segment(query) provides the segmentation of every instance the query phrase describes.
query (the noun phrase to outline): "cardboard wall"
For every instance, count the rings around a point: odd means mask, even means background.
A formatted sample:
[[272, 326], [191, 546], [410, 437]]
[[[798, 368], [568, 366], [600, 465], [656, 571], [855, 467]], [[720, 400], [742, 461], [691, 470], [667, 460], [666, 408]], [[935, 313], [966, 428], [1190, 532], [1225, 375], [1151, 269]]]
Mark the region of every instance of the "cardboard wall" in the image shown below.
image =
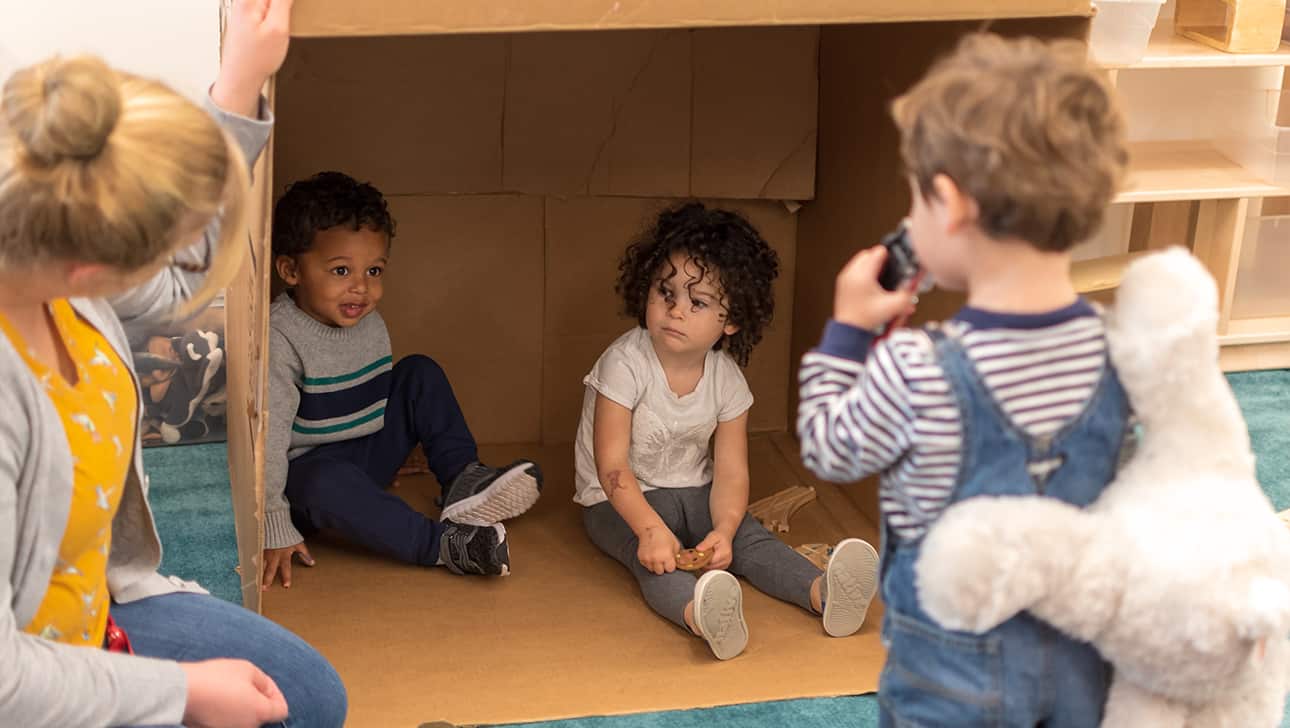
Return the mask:
[[[268, 334], [270, 219], [275, 138], [271, 138], [252, 172], [253, 186], [248, 207], [249, 254], [226, 292], [226, 325], [228, 420], [227, 444], [232, 502], [239, 560], [239, 575], [244, 607], [258, 611], [261, 595], [259, 580], [262, 562], [264, 501], [263, 480], [267, 426], [267, 394]], [[266, 90], [269, 99], [273, 99], [273, 81]]]
[[613, 291], [619, 255], [662, 207], [694, 196], [744, 212], [781, 255], [776, 321], [754, 353], [746, 373], [757, 401], [749, 426], [755, 431], [783, 431], [788, 423], [789, 336], [792, 314], [797, 219], [780, 200], [805, 200], [815, 195], [818, 27], [473, 36], [358, 38], [296, 41], [279, 78], [274, 186], [279, 195], [288, 183], [326, 169], [338, 169], [377, 185], [389, 198], [398, 226], [381, 309], [390, 329], [396, 357], [424, 352], [443, 364], [480, 443], [568, 442], [575, 434], [585, 375], [605, 347], [630, 326]]
[[325, 168], [341, 169], [375, 184], [387, 194], [527, 194], [806, 199], [814, 194], [817, 27], [472, 36], [439, 36], [297, 40], [280, 75], [278, 186]]

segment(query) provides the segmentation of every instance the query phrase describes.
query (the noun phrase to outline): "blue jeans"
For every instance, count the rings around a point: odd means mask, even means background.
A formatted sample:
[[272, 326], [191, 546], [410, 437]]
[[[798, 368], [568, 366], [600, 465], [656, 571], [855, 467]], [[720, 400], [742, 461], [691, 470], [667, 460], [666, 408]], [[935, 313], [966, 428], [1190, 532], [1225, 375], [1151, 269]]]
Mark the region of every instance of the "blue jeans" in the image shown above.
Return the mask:
[[111, 604], [110, 612], [113, 619], [126, 632], [136, 655], [186, 662], [223, 658], [244, 659], [254, 664], [274, 680], [287, 701], [290, 717], [281, 725], [290, 728], [338, 728], [343, 725], [347, 711], [347, 696], [341, 680], [328, 661], [300, 638], [278, 625], [237, 605], [206, 595], [186, 593], [175, 593], [156, 596], [125, 604]]

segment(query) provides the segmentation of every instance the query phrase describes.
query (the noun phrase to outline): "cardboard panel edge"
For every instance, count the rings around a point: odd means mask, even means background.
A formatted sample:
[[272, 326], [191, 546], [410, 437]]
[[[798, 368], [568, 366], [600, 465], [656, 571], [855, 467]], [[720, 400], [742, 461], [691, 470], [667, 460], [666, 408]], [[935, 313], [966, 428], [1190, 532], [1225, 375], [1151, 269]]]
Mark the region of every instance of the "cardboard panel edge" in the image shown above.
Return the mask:
[[[261, 612], [260, 565], [263, 545], [264, 469], [265, 426], [267, 418], [268, 313], [270, 272], [269, 259], [272, 200], [272, 167], [274, 139], [272, 135], [254, 168], [248, 224], [249, 243], [252, 253], [226, 291], [226, 344], [228, 351], [227, 375], [229, 408], [228, 461], [238, 556], [238, 569], [243, 606], [256, 613]], [[274, 104], [274, 83], [272, 79], [266, 90], [270, 110]]]
[[424, 3], [417, 0], [381, 0], [375, 3], [352, 3], [345, 0], [300, 0], [293, 9], [292, 34], [301, 37], [314, 37], [594, 30], [739, 26], [816, 25], [927, 20], [974, 20], [1092, 15], [1090, 0], [850, 0], [801, 0], [791, 3], [775, 0], [712, 3], [701, 0], [574, 0], [534, 2], [518, 7], [508, 0], [482, 0], [472, 3]]

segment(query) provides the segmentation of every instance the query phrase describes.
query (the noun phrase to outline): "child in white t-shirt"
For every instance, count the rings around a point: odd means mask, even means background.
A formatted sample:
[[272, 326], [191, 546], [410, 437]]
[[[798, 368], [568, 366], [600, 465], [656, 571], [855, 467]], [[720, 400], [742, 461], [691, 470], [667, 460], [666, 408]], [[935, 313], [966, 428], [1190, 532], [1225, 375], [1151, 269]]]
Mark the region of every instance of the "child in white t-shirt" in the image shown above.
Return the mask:
[[[720, 660], [740, 655], [749, 640], [737, 573], [763, 591], [822, 616], [826, 633], [843, 637], [858, 631], [876, 588], [878, 558], [872, 546], [856, 538], [839, 542], [824, 573], [746, 514], [749, 491], [747, 420], [753, 398], [741, 370], [773, 315], [772, 284], [778, 272], [778, 257], [756, 230], [740, 215], [690, 202], [662, 212], [653, 227], [626, 249], [616, 289], [639, 326], [625, 333], [606, 350], [588, 376], [576, 446], [576, 501], [584, 507], [584, 524], [593, 543], [632, 570], [649, 605], [661, 615], [705, 640]], [[679, 552], [688, 547], [711, 556], [702, 577], [677, 569]]]

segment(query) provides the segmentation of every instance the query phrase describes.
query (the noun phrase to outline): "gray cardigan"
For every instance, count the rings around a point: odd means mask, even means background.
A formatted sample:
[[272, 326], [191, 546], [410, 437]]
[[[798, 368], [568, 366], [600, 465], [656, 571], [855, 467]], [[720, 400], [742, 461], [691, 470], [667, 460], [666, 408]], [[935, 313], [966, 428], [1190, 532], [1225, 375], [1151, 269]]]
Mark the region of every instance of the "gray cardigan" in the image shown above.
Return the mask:
[[[0, 572], [9, 577], [0, 581], [0, 722], [5, 726], [41, 727], [179, 724], [187, 701], [187, 681], [178, 663], [56, 643], [23, 632], [43, 600], [66, 527], [73, 483], [72, 457], [59, 414], [7, 337], [0, 333]], [[107, 580], [113, 600], [123, 603], [174, 591], [203, 591], [194, 583], [158, 574], [162, 550], [147, 501], [148, 480], [144, 472], [137, 426], [132, 467], [114, 520]], [[124, 362], [132, 361], [127, 333], [157, 324], [201, 285], [202, 277], [169, 267], [141, 286], [113, 300], [71, 300], [75, 311], [107, 339]], [[256, 160], [267, 141], [273, 124], [262, 101], [259, 121], [226, 113], [207, 101], [208, 110], [231, 133], [249, 161]], [[218, 221], [208, 228], [202, 242], [181, 253], [181, 259], [202, 261], [218, 238]]]

